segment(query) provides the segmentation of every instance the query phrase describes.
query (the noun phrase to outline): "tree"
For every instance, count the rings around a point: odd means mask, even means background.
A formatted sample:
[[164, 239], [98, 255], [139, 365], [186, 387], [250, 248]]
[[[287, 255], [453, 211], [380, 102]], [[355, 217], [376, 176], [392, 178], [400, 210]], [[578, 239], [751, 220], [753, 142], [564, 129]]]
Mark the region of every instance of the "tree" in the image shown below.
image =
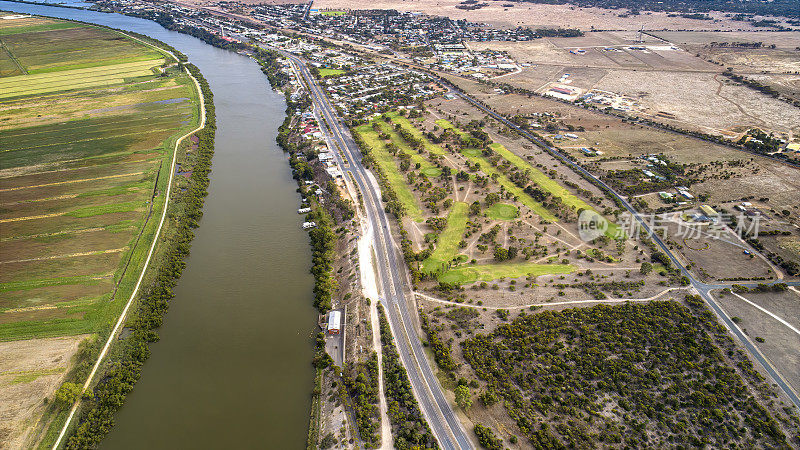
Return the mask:
[[469, 214], [472, 215], [476, 215], [480, 214], [481, 209], [480, 204], [478, 201], [474, 201], [470, 206], [469, 210]]
[[55, 393], [55, 400], [62, 408], [68, 408], [72, 406], [81, 394], [81, 388], [78, 384], [70, 382], [64, 382]]
[[470, 408], [472, 404], [472, 400], [468, 386], [461, 384], [463, 385], [458, 385], [455, 389], [455, 398], [456, 402], [462, 409], [466, 410]]
[[487, 207], [492, 205], [500, 201], [500, 196], [496, 193], [490, 193], [486, 195], [485, 200]]
[[642, 262], [640, 269], [640, 273], [643, 275], [647, 275], [652, 272], [653, 267], [651, 263], [649, 262]]
[[499, 262], [505, 261], [505, 260], [509, 259], [509, 254], [508, 250], [502, 247], [496, 247], [494, 251], [494, 259]]

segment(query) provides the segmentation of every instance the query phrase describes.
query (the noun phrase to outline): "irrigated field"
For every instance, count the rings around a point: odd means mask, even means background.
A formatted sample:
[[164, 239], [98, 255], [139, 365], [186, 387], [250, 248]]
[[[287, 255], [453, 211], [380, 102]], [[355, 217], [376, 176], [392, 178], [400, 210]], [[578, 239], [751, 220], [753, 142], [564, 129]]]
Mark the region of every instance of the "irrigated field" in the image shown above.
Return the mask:
[[[138, 276], [156, 225], [150, 218], [161, 213], [176, 138], [194, 125], [197, 114], [197, 95], [189, 77], [182, 73], [171, 56], [119, 33], [89, 25], [31, 17], [0, 20], [0, 39], [3, 45], [0, 63], [0, 276], [0, 341], [102, 333], [116, 320]], [[42, 398], [50, 395], [69, 371], [69, 354], [63, 354], [58, 374], [48, 372], [48, 385], [32, 382], [42, 377], [14, 378], [14, 389], [0, 389], [0, 404], [13, 405], [0, 427], [0, 446], [13, 441], [13, 446], [30, 447], [46, 424], [35, 420], [42, 412]], [[78, 341], [70, 337], [71, 348], [73, 353]], [[15, 361], [5, 361], [5, 365], [14, 370]]]

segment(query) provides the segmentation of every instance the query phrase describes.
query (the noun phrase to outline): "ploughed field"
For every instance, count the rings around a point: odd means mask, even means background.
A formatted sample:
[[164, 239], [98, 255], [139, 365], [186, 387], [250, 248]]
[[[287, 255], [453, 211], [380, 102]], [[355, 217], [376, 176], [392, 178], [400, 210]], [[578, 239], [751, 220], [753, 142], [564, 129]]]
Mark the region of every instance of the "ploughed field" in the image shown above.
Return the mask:
[[163, 204], [163, 194], [169, 174], [174, 140], [195, 122], [196, 100], [190, 78], [180, 73], [172, 57], [120, 33], [80, 23], [5, 14], [0, 23], [0, 183], [0, 341], [97, 332], [114, 320], [127, 299], [147, 250], [154, 227], [150, 215], [156, 216]]

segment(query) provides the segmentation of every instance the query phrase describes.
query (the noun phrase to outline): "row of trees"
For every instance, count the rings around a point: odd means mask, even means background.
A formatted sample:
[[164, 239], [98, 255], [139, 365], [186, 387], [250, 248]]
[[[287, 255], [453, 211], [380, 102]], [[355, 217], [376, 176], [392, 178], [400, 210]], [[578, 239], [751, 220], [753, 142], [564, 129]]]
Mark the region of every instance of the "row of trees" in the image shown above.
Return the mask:
[[431, 323], [427, 315], [421, 310], [419, 314], [421, 325], [427, 336], [427, 343], [433, 351], [435, 360], [440, 369], [448, 373], [454, 371], [457, 366], [451, 355], [451, 348], [449, 344], [442, 341], [438, 335], [438, 331], [435, 325]]
[[385, 390], [388, 406], [388, 415], [392, 426], [396, 449], [438, 448], [438, 445], [414, 397], [406, 371], [401, 362], [394, 343], [389, 324], [382, 305], [378, 305], [380, 325], [380, 332], [383, 358]]
[[379, 384], [378, 357], [376, 352], [372, 352], [369, 359], [361, 363], [350, 363], [348, 368], [343, 372], [343, 380], [349, 395], [352, 400], [351, 404], [355, 417], [360, 437], [367, 448], [376, 448], [380, 445], [379, 428]]

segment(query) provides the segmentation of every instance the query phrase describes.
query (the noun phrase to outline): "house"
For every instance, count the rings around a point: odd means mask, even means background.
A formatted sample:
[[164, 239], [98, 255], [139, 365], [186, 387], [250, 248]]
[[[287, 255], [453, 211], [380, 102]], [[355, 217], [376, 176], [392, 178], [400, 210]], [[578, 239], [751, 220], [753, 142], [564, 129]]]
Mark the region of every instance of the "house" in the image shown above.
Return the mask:
[[701, 204], [700, 209], [707, 217], [711, 218], [715, 218], [719, 216], [719, 214], [711, 207], [707, 205], [702, 205]]

